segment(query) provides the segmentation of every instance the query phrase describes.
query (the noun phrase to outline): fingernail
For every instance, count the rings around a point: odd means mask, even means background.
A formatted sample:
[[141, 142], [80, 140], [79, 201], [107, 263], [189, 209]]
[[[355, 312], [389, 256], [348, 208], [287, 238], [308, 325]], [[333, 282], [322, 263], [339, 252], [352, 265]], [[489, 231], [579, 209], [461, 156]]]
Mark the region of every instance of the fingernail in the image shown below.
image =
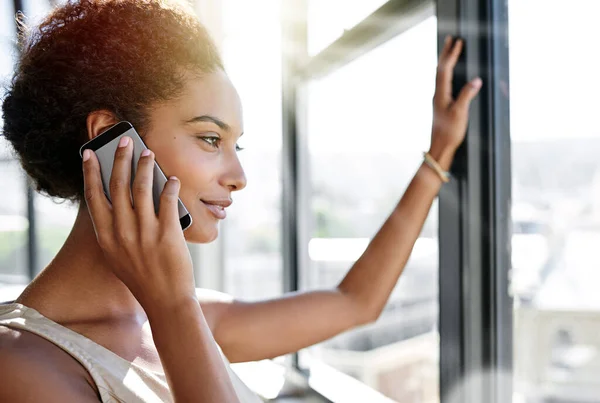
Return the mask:
[[83, 153], [83, 160], [84, 162], [88, 161], [91, 156], [91, 151], [89, 149], [85, 149]]
[[170, 176], [168, 182], [168, 186], [165, 187], [166, 191], [171, 194], [176, 194], [179, 190], [179, 180], [174, 176]]
[[480, 88], [482, 84], [482, 82], [481, 78], [478, 77], [474, 79], [471, 84], [474, 88]]
[[146, 157], [150, 155], [150, 153], [151, 153], [149, 149], [146, 149], [142, 151], [141, 155], [142, 157]]
[[446, 35], [445, 39], [445, 43], [448, 43], [450, 41], [451, 37], [450, 35]]
[[120, 139], [118, 147], [126, 147], [128, 145], [129, 141], [129, 137], [125, 136]]

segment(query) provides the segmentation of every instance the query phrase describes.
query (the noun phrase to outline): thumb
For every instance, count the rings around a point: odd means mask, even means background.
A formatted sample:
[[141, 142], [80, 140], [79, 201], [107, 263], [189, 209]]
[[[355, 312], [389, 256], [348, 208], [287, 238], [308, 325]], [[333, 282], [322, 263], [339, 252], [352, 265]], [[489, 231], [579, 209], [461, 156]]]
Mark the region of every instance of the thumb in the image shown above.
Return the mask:
[[481, 78], [477, 77], [469, 82], [464, 86], [459, 94], [455, 103], [455, 107], [462, 109], [468, 109], [471, 102], [480, 90], [482, 86], [482, 82]]
[[162, 192], [159, 204], [159, 219], [165, 228], [175, 228], [175, 226], [179, 227], [178, 200], [180, 186], [180, 182], [177, 177], [172, 176], [168, 180]]

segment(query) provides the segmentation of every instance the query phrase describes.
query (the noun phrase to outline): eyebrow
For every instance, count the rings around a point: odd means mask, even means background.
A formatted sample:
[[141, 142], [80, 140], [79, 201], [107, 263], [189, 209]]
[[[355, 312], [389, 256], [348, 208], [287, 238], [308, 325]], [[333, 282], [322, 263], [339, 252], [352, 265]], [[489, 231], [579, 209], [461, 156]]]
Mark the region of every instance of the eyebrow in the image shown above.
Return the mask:
[[202, 122], [208, 122], [213, 123], [223, 130], [228, 131], [232, 130], [231, 129], [231, 128], [228, 124], [217, 118], [213, 116], [208, 115], [204, 115], [202, 116], [198, 116], [184, 122], [187, 124]]

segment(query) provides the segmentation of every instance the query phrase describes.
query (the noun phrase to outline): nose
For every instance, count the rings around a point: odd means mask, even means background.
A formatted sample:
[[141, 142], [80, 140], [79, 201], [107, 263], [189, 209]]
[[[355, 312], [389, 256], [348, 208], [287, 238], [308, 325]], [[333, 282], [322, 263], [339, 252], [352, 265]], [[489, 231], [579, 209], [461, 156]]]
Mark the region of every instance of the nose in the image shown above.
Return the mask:
[[244, 170], [238, 157], [236, 155], [231, 158], [226, 171], [222, 178], [222, 185], [226, 186], [230, 191], [237, 191], [241, 190], [246, 187], [247, 179]]

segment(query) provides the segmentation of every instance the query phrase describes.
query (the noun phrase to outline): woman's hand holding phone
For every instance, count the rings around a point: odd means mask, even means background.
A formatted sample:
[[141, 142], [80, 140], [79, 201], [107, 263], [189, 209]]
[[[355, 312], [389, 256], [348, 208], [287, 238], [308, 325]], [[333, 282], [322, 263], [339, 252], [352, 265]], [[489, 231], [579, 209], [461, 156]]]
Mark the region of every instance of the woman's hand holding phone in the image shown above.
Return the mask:
[[112, 204], [104, 194], [100, 172], [100, 165], [94, 153], [90, 150], [84, 150], [83, 163], [86, 202], [93, 222], [99, 244], [116, 275], [129, 289], [147, 312], [154, 310], [156, 304], [177, 304], [195, 299], [195, 291], [191, 258], [180, 226], [177, 202], [180, 185], [179, 181], [173, 177], [169, 179], [162, 193], [158, 215], [155, 212], [152, 195], [154, 155], [150, 150], [146, 150], [139, 161], [137, 172], [131, 187], [131, 168], [133, 152], [133, 141], [124, 135], [119, 143], [115, 156], [109, 188], [112, 200]]
[[154, 341], [175, 402], [235, 402], [239, 401], [213, 337], [196, 298], [191, 260], [179, 221], [178, 205], [179, 181], [173, 178], [169, 179], [161, 195], [158, 214], [155, 213], [152, 193], [154, 156], [150, 150], [144, 151], [139, 161], [137, 172], [131, 187], [131, 171], [133, 148], [132, 140], [123, 136], [116, 151], [110, 182], [111, 203], [104, 194], [98, 159], [93, 151], [86, 149], [83, 155], [83, 164], [85, 187], [85, 197], [100, 247], [114, 273], [129, 289], [147, 313]]

